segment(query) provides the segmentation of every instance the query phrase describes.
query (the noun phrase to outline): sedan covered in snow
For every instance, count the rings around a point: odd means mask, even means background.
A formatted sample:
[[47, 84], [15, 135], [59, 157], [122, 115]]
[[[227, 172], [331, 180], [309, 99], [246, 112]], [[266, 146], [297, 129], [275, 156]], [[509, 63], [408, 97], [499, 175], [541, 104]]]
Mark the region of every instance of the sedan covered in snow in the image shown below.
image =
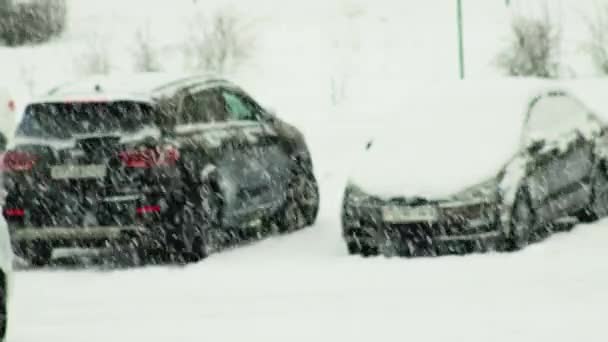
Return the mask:
[[608, 182], [606, 158], [608, 149], [608, 135], [602, 121], [572, 93], [563, 89], [539, 91], [525, 83], [523, 87], [508, 85], [451, 89], [449, 94], [432, 88], [427, 95], [416, 95], [407, 108], [415, 115], [403, 115], [407, 118], [399, 125], [389, 120], [393, 130], [385, 130], [368, 144], [361, 162], [357, 163], [344, 194], [342, 216], [343, 234], [349, 253], [367, 256], [379, 254], [409, 256], [450, 254], [491, 249], [504, 250], [519, 249], [552, 231], [561, 220], [591, 220], [608, 215]]

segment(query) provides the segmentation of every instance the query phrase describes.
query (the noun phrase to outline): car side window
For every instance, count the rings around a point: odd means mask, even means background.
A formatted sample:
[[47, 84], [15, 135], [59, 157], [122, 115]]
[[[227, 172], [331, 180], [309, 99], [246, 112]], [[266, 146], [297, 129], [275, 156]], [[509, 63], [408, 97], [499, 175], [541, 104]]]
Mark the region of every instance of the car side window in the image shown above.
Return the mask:
[[241, 121], [254, 121], [257, 119], [257, 115], [258, 109], [249, 101], [240, 95], [226, 90], [222, 90], [222, 95], [226, 105], [226, 109], [228, 113], [230, 120]]
[[226, 121], [228, 117], [223, 100], [217, 91], [213, 89], [208, 89], [197, 93], [188, 95], [184, 98], [182, 110], [178, 119], [178, 123], [182, 124], [219, 122]]
[[536, 141], [543, 141], [547, 142], [556, 141], [562, 136], [582, 129], [589, 124], [591, 117], [591, 112], [578, 100], [566, 94], [548, 94], [538, 98], [531, 104], [528, 114], [524, 129], [524, 143], [528, 145]]

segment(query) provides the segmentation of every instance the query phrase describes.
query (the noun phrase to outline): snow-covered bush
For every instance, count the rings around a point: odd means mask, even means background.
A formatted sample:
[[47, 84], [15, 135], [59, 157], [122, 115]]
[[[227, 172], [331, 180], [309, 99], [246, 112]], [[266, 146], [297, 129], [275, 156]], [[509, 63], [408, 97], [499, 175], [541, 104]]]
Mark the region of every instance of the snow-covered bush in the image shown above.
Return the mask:
[[513, 34], [507, 47], [498, 56], [498, 66], [512, 76], [533, 76], [545, 78], [553, 78], [558, 76], [560, 68], [560, 48], [562, 36], [560, 25], [553, 21], [546, 10], [543, 18], [535, 18], [519, 15], [514, 18], [511, 25]]
[[132, 48], [134, 63], [134, 69], [138, 72], [151, 72], [160, 71], [161, 67], [158, 59], [157, 52], [153, 44], [150, 32], [148, 28], [141, 28], [137, 30]]
[[589, 39], [584, 46], [585, 52], [589, 54], [593, 64], [598, 70], [604, 74], [608, 74], [608, 5], [598, 6], [596, 10], [596, 17], [587, 17], [585, 21], [587, 24], [589, 32]]
[[236, 68], [250, 56], [254, 44], [253, 39], [249, 33], [246, 26], [232, 13], [225, 11], [216, 13], [213, 17], [209, 17], [202, 15], [197, 15], [195, 19], [190, 26], [190, 32], [186, 46], [187, 57], [190, 62], [189, 68], [199, 70], [221, 73], [228, 72]]
[[16, 2], [12, 0], [0, 0], [0, 41], [9, 46], [17, 46], [27, 44], [33, 44], [42, 43], [62, 33], [65, 27], [67, 18], [67, 9], [65, 0], [33, 0]]

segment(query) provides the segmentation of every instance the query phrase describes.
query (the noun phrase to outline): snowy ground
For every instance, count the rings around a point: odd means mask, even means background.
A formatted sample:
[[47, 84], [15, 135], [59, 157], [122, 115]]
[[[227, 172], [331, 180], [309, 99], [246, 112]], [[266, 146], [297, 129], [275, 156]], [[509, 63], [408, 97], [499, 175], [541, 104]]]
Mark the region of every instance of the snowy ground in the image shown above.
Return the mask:
[[[214, 256], [199, 264], [186, 267], [154, 267], [143, 269], [108, 271], [89, 269], [27, 271], [17, 272], [15, 294], [11, 309], [13, 323], [9, 338], [11, 342], [48, 341], [342, 341], [379, 341], [411, 339], [418, 341], [573, 341], [605, 341], [608, 335], [605, 329], [605, 318], [608, 313], [608, 247], [608, 222], [578, 227], [571, 233], [557, 235], [520, 253], [408, 260], [364, 259], [347, 256], [339, 237], [339, 221], [328, 196], [317, 225], [311, 229]], [[337, 191], [335, 181], [323, 184], [326, 193]]]
[[[454, 1], [428, 0], [425, 6], [411, 6], [411, 1], [396, 0], [370, 1], [357, 0], [311, 1], [258, 0], [255, 6], [243, 6], [244, 1], [220, 0], [198, 1], [198, 6], [208, 12], [225, 4], [251, 19], [256, 38], [255, 56], [232, 77], [264, 102], [304, 130], [310, 142], [322, 188], [322, 210], [315, 228], [216, 255], [197, 265], [108, 271], [99, 269], [63, 268], [17, 272], [11, 309], [10, 342], [131, 341], [383, 341], [387, 340], [448, 341], [608, 341], [605, 323], [608, 312], [608, 221], [578, 227], [571, 233], [559, 234], [520, 253], [408, 260], [363, 259], [348, 256], [340, 237], [338, 214], [342, 190], [356, 153], [364, 144], [369, 127], [383, 111], [403, 95], [402, 81], [417, 79], [454, 79], [457, 73]], [[40, 48], [0, 49], [0, 83], [15, 84], [15, 92], [38, 92], [67, 78], [80, 76], [77, 62], [95, 37], [110, 50], [113, 70], [122, 73], [131, 67], [129, 44], [138, 26], [150, 25], [167, 71], [182, 69], [180, 38], [184, 36], [184, 23], [191, 19], [192, 0], [124, 1], [71, 0], [70, 28], [63, 38]], [[502, 0], [465, 1], [465, 43], [467, 47], [467, 75], [477, 78], [496, 78], [499, 74], [492, 60], [504, 42], [509, 13]], [[568, 27], [564, 53], [579, 75], [590, 75], [588, 61], [580, 55], [581, 12], [575, 6], [592, 0], [560, 1], [564, 24]], [[527, 0], [512, 1], [522, 8]]]

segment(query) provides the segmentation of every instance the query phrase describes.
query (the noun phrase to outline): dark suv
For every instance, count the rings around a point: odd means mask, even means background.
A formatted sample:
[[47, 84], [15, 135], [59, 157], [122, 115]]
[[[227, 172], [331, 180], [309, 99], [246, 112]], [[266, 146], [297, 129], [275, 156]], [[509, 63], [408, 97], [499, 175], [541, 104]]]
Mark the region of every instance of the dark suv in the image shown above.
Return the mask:
[[111, 247], [134, 250], [143, 258], [161, 255], [178, 256], [179, 260], [196, 261], [219, 249], [244, 241], [311, 225], [316, 219], [319, 201], [318, 189], [308, 148], [300, 132], [268, 112], [238, 87], [224, 80], [202, 77], [176, 77], [170, 75], [146, 74], [119, 79], [110, 77], [93, 79], [57, 87], [46, 96], [29, 104], [18, 127], [15, 139], [2, 159], [3, 184], [8, 194], [4, 211], [16, 253], [36, 266], [49, 263], [54, 247]]

